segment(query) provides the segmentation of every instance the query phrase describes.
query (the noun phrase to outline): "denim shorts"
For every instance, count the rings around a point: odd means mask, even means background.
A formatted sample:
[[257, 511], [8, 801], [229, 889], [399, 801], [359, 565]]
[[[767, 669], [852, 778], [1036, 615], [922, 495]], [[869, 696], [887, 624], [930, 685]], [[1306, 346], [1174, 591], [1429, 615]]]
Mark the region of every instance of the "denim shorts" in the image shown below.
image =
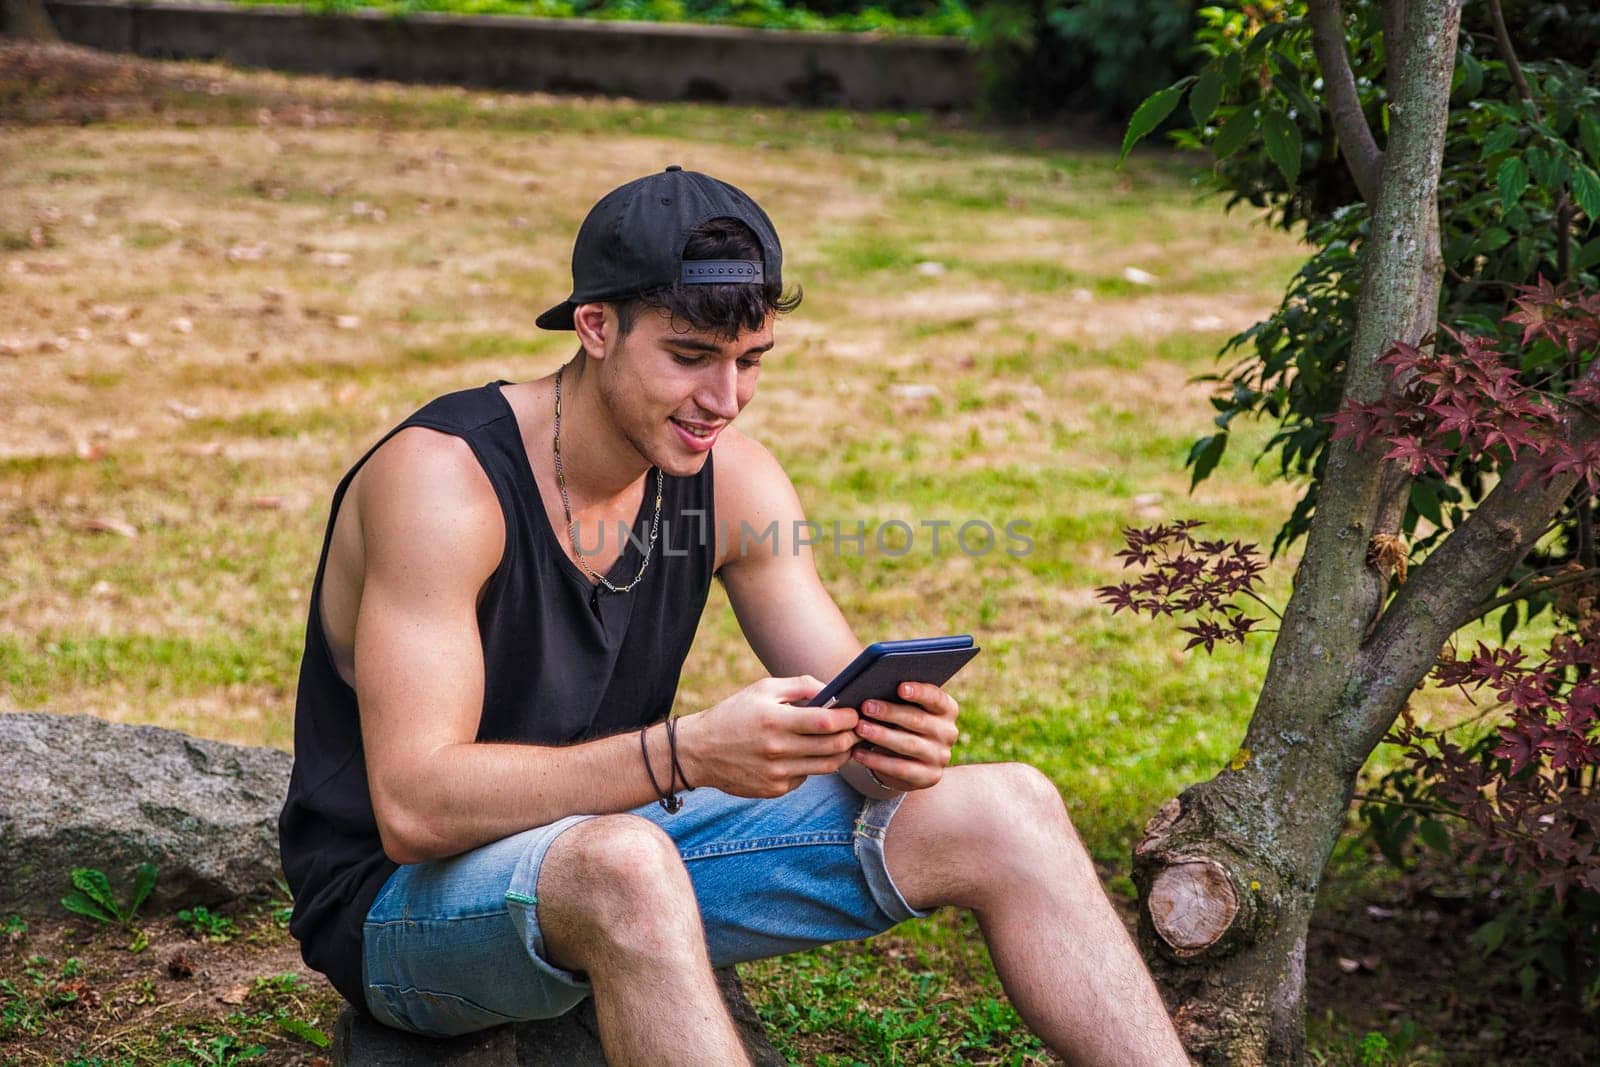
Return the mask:
[[[832, 942], [870, 937], [908, 918], [929, 914], [911, 909], [891, 880], [884, 861], [883, 838], [901, 799], [866, 800], [835, 775], [813, 777], [782, 798], [751, 800], [704, 788], [683, 794], [684, 806], [671, 816], [654, 802], [631, 812], [659, 825], [674, 841], [693, 883], [714, 967], [789, 953]], [[369, 1011], [383, 1024], [425, 1035], [450, 1036], [513, 1021], [555, 1017], [578, 1005], [592, 990], [585, 976], [555, 966], [545, 959], [535, 897], [541, 862], [558, 835], [592, 815], [578, 815], [518, 834], [450, 859], [400, 867], [382, 887], [364, 922], [364, 973]]]

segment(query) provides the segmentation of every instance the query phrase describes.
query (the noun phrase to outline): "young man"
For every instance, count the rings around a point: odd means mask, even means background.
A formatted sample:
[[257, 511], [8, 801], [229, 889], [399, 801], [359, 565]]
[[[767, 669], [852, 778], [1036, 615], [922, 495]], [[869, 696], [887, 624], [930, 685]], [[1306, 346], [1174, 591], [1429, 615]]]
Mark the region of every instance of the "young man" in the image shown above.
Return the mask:
[[[714, 985], [713, 967], [876, 933], [947, 903], [975, 911], [1004, 985], [1027, 1023], [1073, 1063], [1154, 1065], [1187, 1063], [1152, 982], [1103, 892], [1052, 783], [1025, 765], [948, 766], [957, 733], [957, 702], [934, 685], [905, 684], [896, 703], [859, 709], [802, 707], [860, 646], [819, 580], [808, 547], [789, 538], [804, 515], [788, 477], [767, 450], [729, 426], [752, 399], [776, 315], [799, 303], [782, 295], [780, 243], [766, 214], [742, 192], [706, 176], [671, 167], [608, 193], [584, 221], [574, 248], [572, 297], [538, 317], [541, 328], [575, 330], [581, 350], [552, 377], [449, 394], [421, 409], [370, 451], [338, 486], [313, 594], [296, 711], [296, 763], [279, 831], [304, 956], [354, 1003], [388, 1025], [438, 1036], [562, 1013], [593, 994], [607, 1056], [615, 1063], [738, 1064], [747, 1060]], [[665, 721], [713, 576], [722, 580], [749, 644], [772, 674], [676, 725]], [[752, 543], [737, 533], [775, 523], [781, 540]]]

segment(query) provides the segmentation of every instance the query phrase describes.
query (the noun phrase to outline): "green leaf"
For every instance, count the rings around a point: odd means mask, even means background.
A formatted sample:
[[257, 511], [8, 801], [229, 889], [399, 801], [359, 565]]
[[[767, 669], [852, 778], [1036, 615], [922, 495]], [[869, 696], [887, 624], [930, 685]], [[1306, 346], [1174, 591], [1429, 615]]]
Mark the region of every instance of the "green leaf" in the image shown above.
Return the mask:
[[1526, 161], [1528, 169], [1540, 186], [1552, 193], [1559, 191], [1566, 183], [1570, 170], [1568, 162], [1541, 146], [1534, 146], [1526, 152]]
[[1492, 227], [1481, 232], [1473, 242], [1472, 249], [1473, 255], [1497, 250], [1505, 246], [1511, 239], [1510, 233], [1502, 227]]
[[1573, 257], [1572, 268], [1578, 271], [1583, 271], [1600, 262], [1600, 236], [1584, 244]]
[[1248, 43], [1245, 54], [1247, 58], [1264, 48], [1291, 27], [1291, 23], [1285, 22], [1275, 22], [1263, 27]]
[[1284, 112], [1272, 108], [1263, 116], [1262, 129], [1267, 153], [1278, 167], [1291, 187], [1297, 182], [1299, 172], [1302, 148], [1299, 130]]
[[1600, 165], [1600, 119], [1592, 113], [1585, 112], [1581, 115], [1579, 124], [1580, 140], [1589, 157], [1596, 165]]
[[1503, 160], [1499, 168], [1497, 178], [1503, 213], [1509, 213], [1528, 186], [1529, 177], [1527, 169], [1521, 159], [1513, 155]]
[[1519, 133], [1517, 127], [1509, 124], [1503, 124], [1498, 126], [1482, 140], [1480, 159], [1486, 160], [1510, 149], [1518, 141]]
[[1449, 853], [1450, 849], [1449, 833], [1442, 824], [1430, 819], [1424, 819], [1418, 827], [1418, 835], [1427, 846], [1441, 852]]
[[1206, 124], [1220, 102], [1223, 86], [1223, 77], [1220, 71], [1211, 68], [1201, 75], [1190, 91], [1189, 107], [1196, 124], [1202, 127]]
[[133, 890], [124, 916], [124, 920], [131, 920], [133, 916], [149, 896], [156, 883], [158, 874], [157, 868], [153, 864], [144, 863], [136, 870]]
[[1220, 161], [1230, 156], [1241, 148], [1257, 128], [1257, 114], [1254, 108], [1246, 106], [1238, 109], [1220, 128], [1212, 144], [1213, 155]]
[[1126, 157], [1136, 143], [1158, 127], [1174, 110], [1183, 92], [1183, 82], [1154, 93], [1143, 101], [1133, 114], [1124, 138], [1119, 162]]
[[117, 918], [80, 891], [74, 890], [62, 898], [60, 902], [67, 910], [102, 923], [113, 924], [117, 923]]
[[1235, 85], [1240, 81], [1242, 74], [1242, 56], [1240, 52], [1232, 51], [1223, 59], [1221, 67], [1221, 74], [1225, 85], [1230, 87]]
[[130, 943], [127, 947], [127, 951], [133, 954], [137, 954], [145, 950], [149, 945], [149, 940], [147, 932], [143, 929], [139, 929], [134, 932], [134, 935]]
[[83, 868], [73, 868], [70, 876], [72, 884], [80, 891], [91, 899], [115, 919], [120, 920], [122, 913], [116, 902], [106, 875], [97, 869]]
[[1438, 527], [1444, 526], [1440, 501], [1433, 485], [1419, 478], [1412, 485], [1410, 498], [1412, 507], [1419, 516]]
[[1509, 928], [1509, 917], [1502, 916], [1491, 920], [1478, 928], [1469, 938], [1484, 956], [1492, 955], [1504, 942]]
[[1460, 75], [1460, 86], [1463, 90], [1464, 102], [1479, 96], [1482, 89], [1484, 74], [1482, 65], [1469, 53], [1463, 50], [1458, 53], [1458, 71]]
[[1502, 644], [1508, 643], [1512, 634], [1519, 624], [1519, 605], [1513, 601], [1500, 616], [1500, 633]]
[[1196, 440], [1191, 448], [1185, 465], [1194, 467], [1190, 492], [1214, 470], [1225, 451], [1228, 441], [1228, 432], [1221, 432]]
[[278, 1025], [287, 1032], [319, 1048], [327, 1048], [331, 1042], [329, 1036], [319, 1029], [301, 1020], [290, 1017], [278, 1019]]
[[1571, 178], [1571, 188], [1574, 199], [1591, 221], [1600, 221], [1600, 175], [1587, 166], [1581, 165], [1574, 169]]

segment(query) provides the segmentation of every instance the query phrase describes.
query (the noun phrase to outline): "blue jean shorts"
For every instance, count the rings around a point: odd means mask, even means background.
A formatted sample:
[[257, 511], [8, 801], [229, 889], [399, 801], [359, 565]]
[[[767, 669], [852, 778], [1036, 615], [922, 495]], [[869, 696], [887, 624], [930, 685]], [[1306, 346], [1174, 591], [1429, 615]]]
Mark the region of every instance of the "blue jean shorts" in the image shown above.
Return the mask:
[[[782, 798], [751, 800], [704, 788], [683, 795], [683, 808], [670, 816], [655, 802], [631, 812], [657, 824], [673, 839], [693, 883], [714, 967], [790, 953], [827, 943], [870, 937], [922, 912], [911, 909], [891, 880], [884, 861], [884, 836], [901, 799], [866, 800], [835, 775], [813, 777]], [[552, 1018], [577, 1006], [592, 990], [585, 976], [556, 967], [546, 959], [538, 921], [536, 889], [542, 860], [561, 832], [593, 816], [578, 815], [518, 834], [450, 859], [400, 867], [382, 887], [364, 923], [364, 976], [369, 1010], [382, 1024], [432, 1036], [450, 1036], [513, 1021]]]

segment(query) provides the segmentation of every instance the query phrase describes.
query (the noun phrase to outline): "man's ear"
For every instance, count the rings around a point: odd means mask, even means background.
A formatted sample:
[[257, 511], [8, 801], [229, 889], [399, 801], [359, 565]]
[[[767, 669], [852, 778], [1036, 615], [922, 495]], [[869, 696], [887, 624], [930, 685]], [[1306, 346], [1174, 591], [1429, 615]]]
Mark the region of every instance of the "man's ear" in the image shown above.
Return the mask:
[[608, 305], [600, 303], [579, 304], [574, 311], [574, 326], [584, 352], [588, 358], [601, 360], [605, 358], [607, 340], [616, 332], [617, 322], [614, 312]]

